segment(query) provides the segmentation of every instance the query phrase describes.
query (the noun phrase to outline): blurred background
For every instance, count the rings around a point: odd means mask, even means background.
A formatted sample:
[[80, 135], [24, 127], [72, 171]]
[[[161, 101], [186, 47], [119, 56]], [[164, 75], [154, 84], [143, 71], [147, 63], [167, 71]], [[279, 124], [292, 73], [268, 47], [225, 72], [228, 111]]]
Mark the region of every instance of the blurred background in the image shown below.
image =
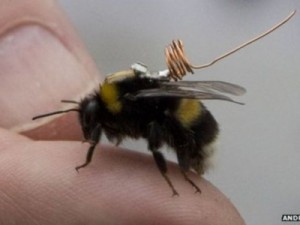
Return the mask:
[[[213, 169], [204, 176], [228, 196], [241, 213], [247, 224], [263, 224], [267, 225], [280, 224], [282, 213], [300, 213], [300, 103], [300, 11], [291, 21], [270, 35], [209, 68], [197, 71], [195, 75], [190, 75], [185, 79], [198, 80], [221, 80], [242, 85], [247, 89], [247, 94], [237, 100], [247, 103], [245, 106], [219, 101], [204, 102], [219, 122], [221, 131]], [[91, 0], [85, 1], [59, 0], [97, 64], [102, 75], [126, 69], [134, 62], [143, 62], [152, 70], [166, 69], [163, 50], [173, 39], [181, 38], [184, 42], [187, 55], [193, 64], [201, 64], [206, 63], [270, 28], [284, 18], [294, 9], [300, 10], [300, 0], [224, 0], [214, 1], [208, 0], [170, 1], [141, 1]], [[147, 152], [145, 142], [129, 140], [122, 146]], [[165, 152], [170, 160], [176, 160], [172, 151]]]

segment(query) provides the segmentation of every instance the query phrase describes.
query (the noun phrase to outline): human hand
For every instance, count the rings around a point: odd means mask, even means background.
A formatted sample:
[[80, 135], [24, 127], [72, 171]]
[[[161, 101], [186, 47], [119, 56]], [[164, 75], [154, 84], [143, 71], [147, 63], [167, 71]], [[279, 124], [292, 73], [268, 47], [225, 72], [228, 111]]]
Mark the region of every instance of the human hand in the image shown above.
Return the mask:
[[147, 224], [209, 224], [236, 225], [244, 223], [235, 208], [223, 194], [207, 181], [194, 175], [190, 175], [202, 190], [202, 194], [195, 194], [193, 189], [183, 178], [176, 165], [169, 162], [169, 176], [179, 193], [180, 197], [171, 197], [171, 191], [161, 176], [151, 156], [117, 148], [101, 145], [96, 152], [91, 165], [77, 173], [74, 168], [84, 161], [88, 145], [79, 143], [82, 137], [75, 113], [69, 113], [58, 118], [50, 117], [40, 121], [32, 122], [31, 118], [38, 114], [59, 109], [61, 99], [71, 99], [88, 94], [99, 83], [97, 69], [54, 0], [34, 0], [20, 1], [2, 0], [0, 7], [0, 72], [1, 76], [0, 103], [2, 110], [0, 136], [0, 224]]

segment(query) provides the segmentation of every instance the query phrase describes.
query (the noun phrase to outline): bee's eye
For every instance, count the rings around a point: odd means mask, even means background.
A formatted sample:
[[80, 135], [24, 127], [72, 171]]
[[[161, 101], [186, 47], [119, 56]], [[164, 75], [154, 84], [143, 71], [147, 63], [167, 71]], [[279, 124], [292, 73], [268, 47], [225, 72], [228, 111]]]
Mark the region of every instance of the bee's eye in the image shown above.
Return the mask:
[[91, 120], [91, 118], [89, 114], [87, 113], [84, 114], [83, 122], [85, 126], [89, 125]]
[[95, 118], [97, 117], [98, 106], [96, 101], [90, 101], [86, 106], [85, 111], [84, 109], [83, 121], [85, 125], [90, 125], [95, 122]]

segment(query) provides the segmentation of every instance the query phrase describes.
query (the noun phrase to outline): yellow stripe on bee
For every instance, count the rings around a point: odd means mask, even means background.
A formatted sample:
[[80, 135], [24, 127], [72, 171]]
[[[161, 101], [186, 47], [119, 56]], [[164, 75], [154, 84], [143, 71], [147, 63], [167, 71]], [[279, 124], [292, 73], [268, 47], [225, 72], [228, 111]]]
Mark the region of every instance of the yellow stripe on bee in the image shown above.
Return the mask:
[[105, 79], [105, 82], [108, 83], [113, 83], [119, 81], [126, 80], [124, 79], [130, 78], [135, 76], [135, 71], [134, 73], [133, 69], [131, 69], [129, 70], [117, 72], [113, 74], [107, 75]]
[[116, 84], [112, 83], [108, 83], [104, 82], [102, 86], [100, 88], [100, 96], [102, 100], [106, 105], [107, 109], [112, 113], [115, 114], [120, 112], [122, 108], [122, 105], [120, 101], [118, 100], [119, 96], [119, 92], [117, 87]]
[[201, 115], [201, 105], [199, 101], [198, 100], [188, 99], [181, 99], [178, 107], [175, 112], [175, 117], [180, 121], [182, 125], [186, 127], [190, 127]]

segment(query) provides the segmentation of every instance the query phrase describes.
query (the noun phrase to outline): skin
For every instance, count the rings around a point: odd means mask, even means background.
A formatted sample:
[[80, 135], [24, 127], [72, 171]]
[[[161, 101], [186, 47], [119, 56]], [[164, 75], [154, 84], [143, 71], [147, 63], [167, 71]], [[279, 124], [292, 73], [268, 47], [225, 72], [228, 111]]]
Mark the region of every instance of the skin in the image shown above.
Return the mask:
[[13, 0], [1, 0], [0, 9], [0, 103], [1, 107], [0, 130], [0, 166], [1, 170], [0, 181], [0, 224], [172, 224], [205, 224], [239, 225], [245, 223], [231, 202], [215, 187], [204, 179], [192, 174], [190, 176], [202, 190], [202, 194], [195, 194], [193, 189], [183, 178], [176, 165], [169, 162], [169, 176], [180, 194], [180, 197], [171, 197], [171, 191], [159, 173], [151, 156], [110, 146], [102, 145], [97, 149], [91, 165], [77, 173], [74, 168], [83, 162], [88, 145], [80, 143], [82, 137], [75, 113], [71, 113], [57, 117], [51, 117], [36, 121], [29, 121], [32, 116], [46, 112], [61, 109], [63, 104], [59, 103], [60, 98], [73, 99], [85, 95], [97, 86], [99, 74], [93, 62], [55, 1], [49, 0], [29, 0], [25, 1]]

